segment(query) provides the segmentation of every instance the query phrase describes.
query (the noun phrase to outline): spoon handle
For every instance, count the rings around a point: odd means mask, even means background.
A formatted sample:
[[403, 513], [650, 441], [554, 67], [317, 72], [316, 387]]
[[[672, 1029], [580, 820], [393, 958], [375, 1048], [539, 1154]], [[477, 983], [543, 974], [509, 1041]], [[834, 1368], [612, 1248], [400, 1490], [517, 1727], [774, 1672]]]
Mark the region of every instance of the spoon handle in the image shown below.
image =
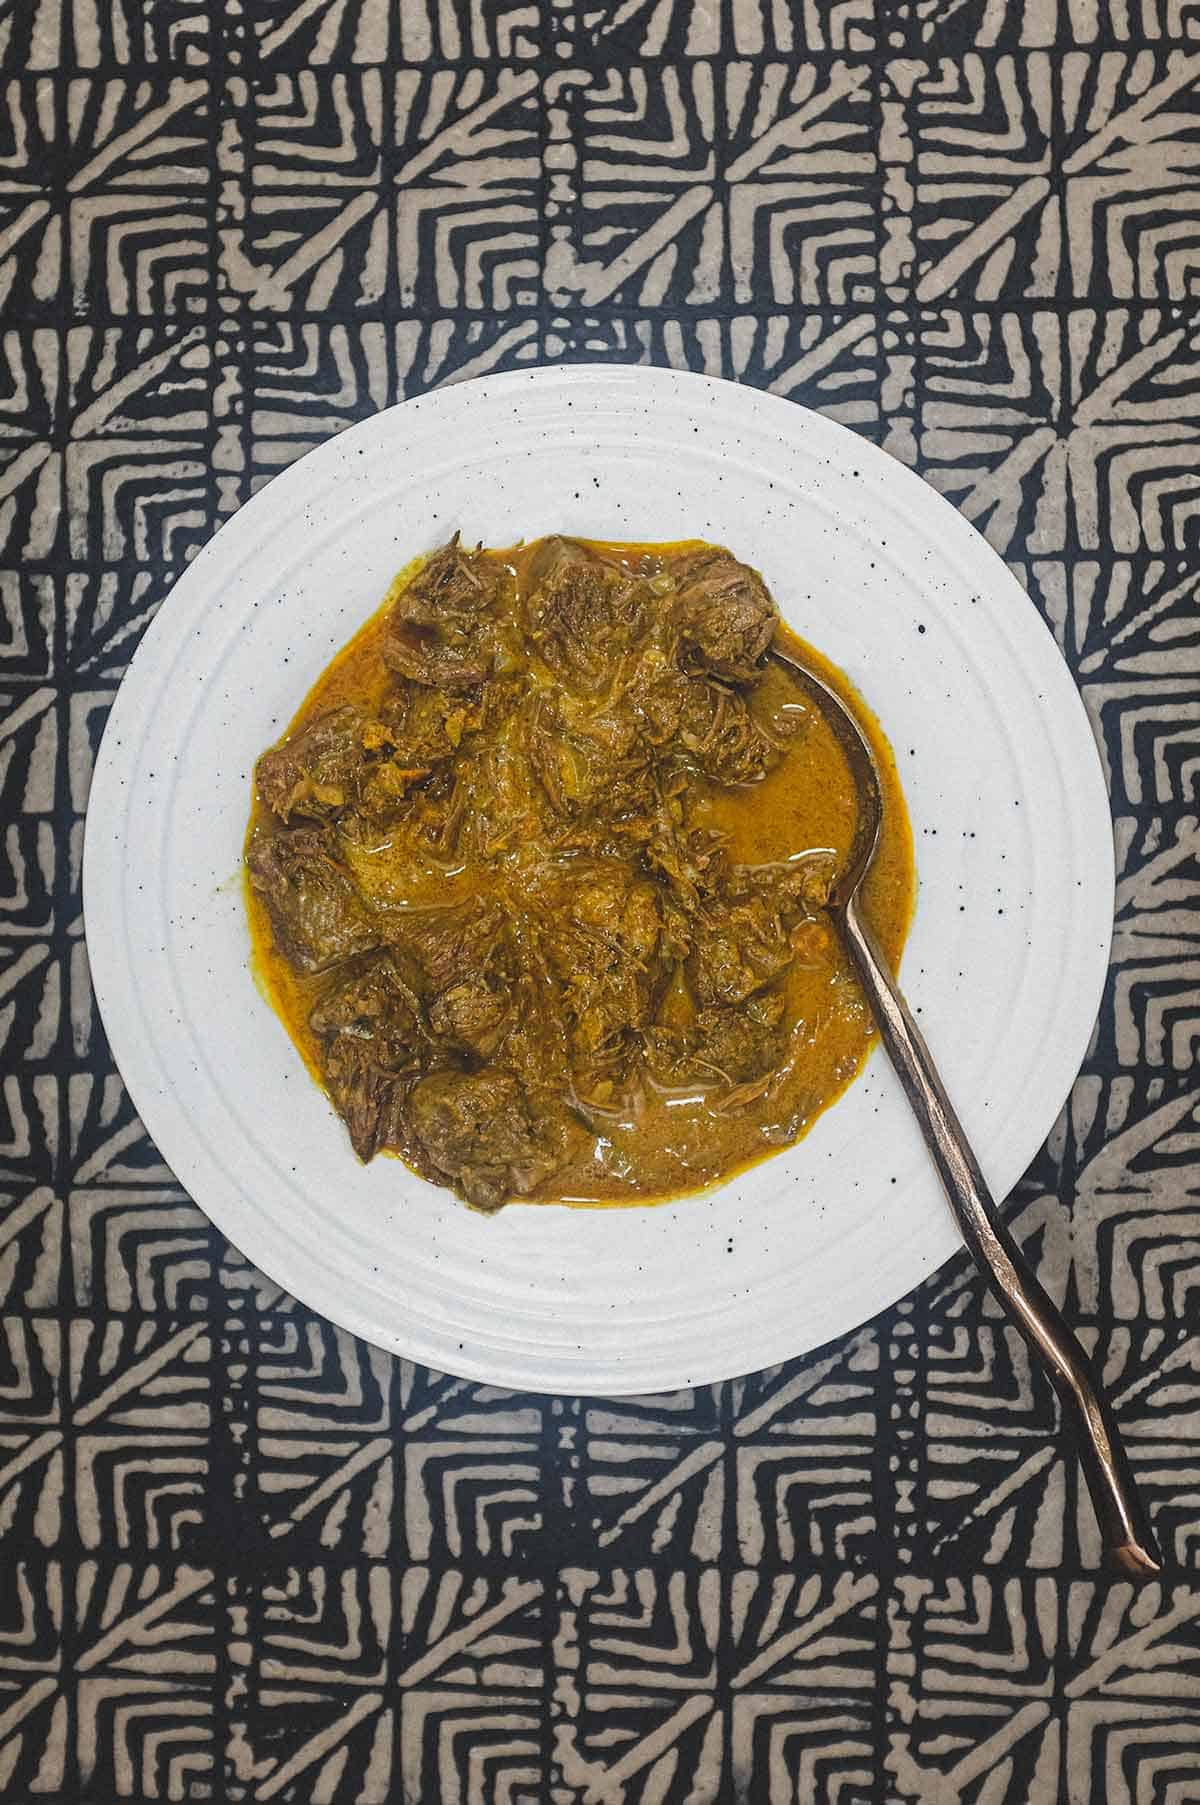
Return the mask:
[[944, 1089], [931, 1056], [900, 991], [886, 957], [853, 897], [833, 914], [871, 1008], [884, 1045], [911, 1104], [969, 1250], [1004, 1309], [1046, 1369], [1065, 1408], [1073, 1414], [1079, 1434], [1079, 1452], [1109, 1561], [1129, 1577], [1150, 1578], [1161, 1570], [1112, 1413], [1092, 1379], [1083, 1349], [1028, 1266], [1001, 1219], [974, 1154]]

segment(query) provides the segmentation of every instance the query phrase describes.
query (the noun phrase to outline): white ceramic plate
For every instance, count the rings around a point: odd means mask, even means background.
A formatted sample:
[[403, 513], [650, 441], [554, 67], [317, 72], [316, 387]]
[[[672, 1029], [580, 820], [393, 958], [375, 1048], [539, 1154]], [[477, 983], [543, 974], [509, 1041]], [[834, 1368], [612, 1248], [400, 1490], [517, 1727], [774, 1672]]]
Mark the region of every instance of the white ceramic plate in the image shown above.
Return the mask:
[[876, 710], [896, 750], [913, 817], [921, 893], [902, 976], [997, 1195], [1011, 1188], [1047, 1134], [1084, 1055], [1107, 968], [1113, 893], [1111, 828], [1100, 766], [1081, 703], [1050, 636], [1000, 558], [932, 488], [847, 430], [779, 398], [695, 376], [607, 365], [540, 369], [446, 388], [378, 415], [303, 458], [245, 506], [186, 571], [150, 628], [119, 694], [99, 757], [87, 825], [84, 890], [93, 979], [115, 1056], [148, 1129], [184, 1185], [244, 1253], [309, 1305], [381, 1346], [475, 1379], [549, 1392], [636, 1393], [717, 1380], [779, 1361], [851, 1329], [902, 1295], [956, 1251], [959, 1239], [901, 1092], [881, 1054], [806, 1139], [713, 1193], [661, 1207], [603, 1211], [513, 1207], [487, 1221], [389, 1159], [363, 1168], [251, 979], [238, 873], [254, 758], [285, 725], [323, 666], [377, 604], [399, 565], [453, 533], [498, 544], [555, 530], [605, 538], [723, 540], [763, 572], [787, 621], [842, 666]]

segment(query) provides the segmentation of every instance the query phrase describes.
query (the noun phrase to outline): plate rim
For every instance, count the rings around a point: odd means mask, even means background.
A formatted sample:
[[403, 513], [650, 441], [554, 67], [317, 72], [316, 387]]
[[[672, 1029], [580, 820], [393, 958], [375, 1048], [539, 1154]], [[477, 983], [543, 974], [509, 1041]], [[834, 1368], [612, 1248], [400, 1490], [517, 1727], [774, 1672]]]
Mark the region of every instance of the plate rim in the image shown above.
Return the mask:
[[[999, 553], [937, 489], [861, 435], [802, 404], [723, 378], [666, 368], [593, 362], [574, 364], [548, 364], [471, 379], [395, 403], [321, 442], [254, 494], [218, 529], [173, 584], [135, 651], [115, 697], [95, 761], [91, 791], [85, 815], [82, 884], [83, 917], [97, 1009], [113, 1044], [111, 1054], [151, 1138], [199, 1208], [210, 1214], [192, 1186], [196, 1171], [187, 1152], [179, 1159], [180, 1142], [154, 1088], [126, 1075], [141, 1064], [126, 1038], [119, 1061], [110, 1024], [120, 1016], [119, 961], [108, 947], [95, 956], [88, 922], [103, 915], [105, 882], [116, 883], [119, 859], [106, 869], [103, 853], [119, 846], [103, 824], [114, 819], [110, 806], [120, 782], [122, 735], [113, 728], [139, 719], [135, 707], [155, 660], [174, 626], [181, 624], [187, 599], [218, 573], [219, 565], [271, 510], [289, 515], [288, 496], [298, 497], [334, 446], [352, 447], [356, 437], [370, 442], [383, 417], [438, 404], [441, 399], [470, 392], [481, 403], [518, 392], [532, 380], [563, 384], [637, 381], [719, 398], [748, 395], [754, 408], [764, 408], [783, 426], [786, 409], [791, 432], [807, 420], [853, 444], [857, 455], [891, 477], [902, 502], [906, 492], [924, 507], [934, 526], [939, 518], [954, 522], [953, 532], [989, 565], [992, 578], [1007, 587], [1024, 623], [1036, 621], [1046, 640], [1037, 643], [1060, 667], [1062, 702], [1073, 696], [1076, 716], [1072, 731], [1085, 733], [1091, 749], [1091, 797], [1081, 799], [1080, 813], [1098, 825], [1101, 801], [1106, 831], [1101, 839], [1089, 832], [1083, 836], [1097, 860], [1105, 847], [1104, 893], [1108, 901], [1103, 958], [1094, 960], [1097, 976], [1087, 1032], [1071, 1053], [1069, 1078], [1037, 1145], [1051, 1129], [1086, 1055], [1102, 1000], [1111, 951], [1115, 864], [1111, 809], [1102, 759], [1075, 679], [1048, 625]], [[246, 1222], [234, 1221], [232, 1235], [223, 1225], [232, 1215], [223, 1209], [209, 1219], [253, 1262], [304, 1305], [388, 1351], [485, 1383], [510, 1384], [493, 1369], [468, 1355], [448, 1369], [442, 1354], [420, 1345], [420, 1336], [407, 1335], [402, 1346], [387, 1339], [350, 1292], [338, 1298], [333, 1314], [327, 1299], [316, 1300], [303, 1276], [299, 1284], [284, 1272], [274, 1244], [266, 1260], [254, 1245], [255, 1206], [247, 1201]], [[925, 1258], [909, 1265], [922, 1270], [896, 1293], [887, 1280], [888, 1297], [870, 1304], [856, 1321], [817, 1342], [805, 1343], [802, 1328], [793, 1353], [808, 1356], [854, 1332], [930, 1277], [963, 1247], [947, 1208], [945, 1222], [949, 1231]], [[629, 1396], [645, 1394], [649, 1386], [635, 1374], [590, 1385], [577, 1376], [557, 1386], [534, 1377], [514, 1381], [512, 1386], [553, 1395]], [[710, 1383], [736, 1376], [722, 1360], [719, 1369], [652, 1385], [649, 1390]], [[755, 1362], [741, 1371], [754, 1371], [771, 1362]], [[168, 1155], [162, 1140], [176, 1142]], [[870, 1063], [883, 1057], [876, 1049]]]

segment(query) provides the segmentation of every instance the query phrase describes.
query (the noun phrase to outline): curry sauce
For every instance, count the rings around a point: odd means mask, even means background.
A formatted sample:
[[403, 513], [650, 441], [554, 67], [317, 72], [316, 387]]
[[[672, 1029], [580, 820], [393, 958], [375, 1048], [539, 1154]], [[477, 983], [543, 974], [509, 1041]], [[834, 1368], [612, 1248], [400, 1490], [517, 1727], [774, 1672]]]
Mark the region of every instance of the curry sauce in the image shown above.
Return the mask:
[[915, 895], [912, 837], [894, 759], [877, 722], [841, 672], [782, 625], [760, 577], [721, 548], [695, 543], [635, 545], [553, 539], [497, 551], [467, 551], [456, 542], [401, 572], [381, 607], [320, 676], [278, 745], [259, 760], [247, 842], [247, 903], [256, 976], [310, 1070], [343, 1117], [360, 1158], [391, 1152], [484, 1209], [517, 1200], [598, 1205], [645, 1203], [704, 1188], [800, 1137], [859, 1071], [872, 1037], [869, 1013], [822, 907], [855, 830], [855, 784], [833, 729], [769, 650], [778, 642], [847, 700], [870, 737], [884, 778], [883, 839], [865, 890], [866, 912], [893, 964], [901, 954]]

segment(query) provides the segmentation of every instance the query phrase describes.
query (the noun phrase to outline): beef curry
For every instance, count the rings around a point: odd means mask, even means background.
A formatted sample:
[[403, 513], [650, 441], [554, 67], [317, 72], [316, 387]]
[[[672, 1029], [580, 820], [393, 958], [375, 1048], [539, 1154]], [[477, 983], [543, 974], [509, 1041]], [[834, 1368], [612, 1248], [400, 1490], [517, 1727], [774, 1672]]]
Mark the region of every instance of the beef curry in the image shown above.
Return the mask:
[[893, 962], [907, 933], [914, 888], [911, 835], [894, 763], [879, 729], [840, 673], [783, 628], [763, 580], [728, 552], [706, 544], [624, 545], [551, 538], [503, 551], [469, 550], [456, 540], [398, 577], [385, 603], [320, 678], [281, 741], [259, 759], [246, 849], [247, 899], [258, 976], [289, 1034], [341, 1117], [361, 1160], [386, 1151], [485, 1210], [513, 1201], [639, 1203], [699, 1189], [796, 1140], [857, 1073], [871, 1038], [869, 1014], [822, 909], [833, 874], [852, 837], [857, 805], [851, 775], [832, 728], [769, 649], [777, 638], [851, 702], [872, 737], [886, 781], [883, 843], [865, 893], [867, 912]]

